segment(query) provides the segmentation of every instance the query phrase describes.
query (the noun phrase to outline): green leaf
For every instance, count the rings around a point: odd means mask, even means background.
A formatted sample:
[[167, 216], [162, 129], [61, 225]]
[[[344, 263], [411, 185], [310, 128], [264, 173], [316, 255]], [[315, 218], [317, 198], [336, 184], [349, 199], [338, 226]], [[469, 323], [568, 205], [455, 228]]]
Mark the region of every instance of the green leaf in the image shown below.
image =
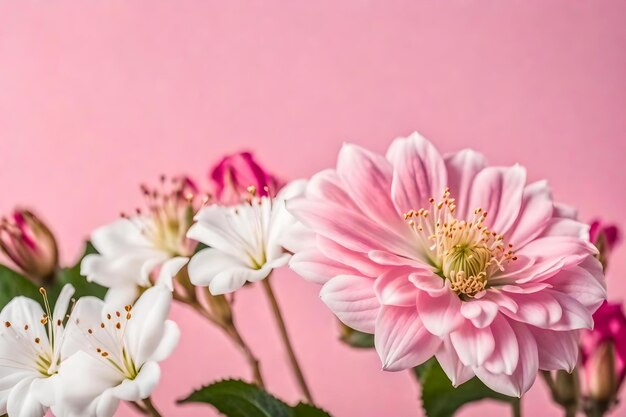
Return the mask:
[[293, 410], [286, 404], [254, 385], [248, 384], [239, 380], [224, 380], [202, 388], [194, 392], [188, 397], [178, 402], [180, 403], [199, 402], [211, 404], [219, 411], [226, 416], [231, 417], [293, 417]]
[[452, 417], [463, 405], [473, 402], [488, 399], [512, 403], [519, 401], [519, 399], [503, 395], [492, 390], [483, 384], [479, 379], [475, 377], [456, 388], [452, 384], [439, 364], [435, 359], [431, 359], [430, 361], [414, 370], [418, 378], [421, 382], [422, 390], [422, 405], [427, 417]]
[[298, 404], [293, 408], [293, 417], [332, 417], [328, 413], [320, 409], [308, 404], [302, 402]]
[[364, 333], [353, 329], [347, 326], [342, 325], [341, 329], [341, 333], [340, 340], [344, 343], [352, 347], [362, 349], [367, 349], [374, 348], [374, 335], [372, 334]]
[[19, 273], [3, 265], [0, 265], [0, 309], [10, 302], [15, 296], [25, 296], [40, 301], [41, 297], [38, 287]]
[[224, 415], [228, 417], [331, 417], [328, 413], [309, 404], [300, 403], [293, 407], [276, 398], [257, 386], [238, 380], [224, 380], [202, 388], [192, 393], [189, 397], [178, 401], [178, 403], [206, 403], [213, 406]]
[[97, 252], [89, 240], [85, 245], [85, 250], [80, 258], [74, 266], [67, 268], [63, 268], [58, 271], [55, 281], [48, 290], [51, 293], [50, 298], [54, 301], [65, 284], [70, 284], [74, 286], [75, 290], [74, 298], [77, 299], [84, 296], [94, 296], [98, 298], [103, 299], [108, 289], [104, 287], [92, 282], [87, 281], [85, 277], [80, 274], [80, 265], [83, 258], [89, 254], [97, 253]]

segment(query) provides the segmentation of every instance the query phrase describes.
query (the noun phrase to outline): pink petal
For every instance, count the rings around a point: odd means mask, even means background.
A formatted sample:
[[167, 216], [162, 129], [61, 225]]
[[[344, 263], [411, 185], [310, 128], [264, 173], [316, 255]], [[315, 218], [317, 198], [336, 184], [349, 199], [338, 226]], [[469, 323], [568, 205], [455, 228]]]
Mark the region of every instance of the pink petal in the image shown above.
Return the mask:
[[449, 338], [445, 338], [436, 355], [437, 360], [455, 388], [466, 382], [475, 375], [471, 367], [463, 365], [455, 351]]
[[380, 308], [380, 304], [373, 289], [374, 279], [351, 275], [341, 275], [333, 278], [326, 283], [322, 288], [320, 292], [320, 297], [324, 303], [328, 306], [343, 323], [356, 330], [368, 333], [374, 333], [376, 319]]
[[575, 207], [560, 203], [554, 203], [554, 217], [568, 218], [571, 219], [576, 220], [578, 216], [577, 210]]
[[487, 300], [472, 300], [462, 303], [460, 311], [463, 316], [468, 319], [471, 320], [474, 325], [479, 328], [483, 328], [489, 326], [493, 321], [498, 313], [499, 307], [497, 303]]
[[436, 275], [431, 271], [415, 271], [409, 276], [409, 280], [419, 289], [430, 294], [431, 296], [436, 297], [443, 294], [444, 291], [447, 292], [449, 291], [445, 284], [445, 280], [440, 277]]
[[480, 329], [475, 327], [468, 320], [459, 328], [450, 334], [450, 339], [455, 350], [460, 360], [464, 365], [473, 367], [480, 366], [486, 361], [493, 352], [495, 348], [495, 341], [490, 327]]
[[563, 314], [558, 322], [550, 325], [550, 329], [555, 330], [565, 330], [588, 329], [593, 329], [593, 321], [591, 313], [578, 301], [568, 295], [556, 291], [546, 290], [546, 292], [550, 292], [552, 296], [556, 299], [562, 308]]
[[548, 223], [540, 235], [541, 237], [560, 236], [564, 236], [586, 240], [589, 240], [589, 233], [590, 229], [589, 225], [583, 223], [576, 220], [565, 218], [553, 217]]
[[359, 272], [360, 274], [371, 277], [376, 277], [383, 273], [387, 268], [378, 264], [370, 259], [366, 253], [351, 250], [330, 239], [320, 236], [316, 238], [317, 247], [323, 255], [335, 261], [336, 263], [344, 265], [348, 268], [351, 268]]
[[507, 234], [506, 241], [516, 247], [521, 247], [539, 235], [544, 229], [553, 216], [553, 204], [551, 192], [546, 181], [540, 181], [529, 185], [524, 188], [519, 216], [516, 221]]
[[386, 305], [391, 305], [407, 307], [415, 306], [417, 288], [407, 279], [412, 270], [408, 268], [394, 268], [382, 274], [375, 282], [374, 289], [381, 304]]
[[340, 264], [335, 261], [330, 259], [322, 254], [319, 250], [314, 248], [314, 249], [305, 250], [297, 253], [291, 257], [289, 264], [290, 268], [304, 278], [322, 285], [332, 278], [338, 275], [342, 275], [346, 274], [351, 275], [356, 273], [355, 270], [345, 265]]
[[393, 181], [391, 191], [393, 201], [399, 213], [404, 213], [412, 209], [417, 209], [428, 206], [429, 197], [440, 198], [447, 183], [447, 176], [445, 167], [442, 157], [433, 145], [417, 133], [413, 133], [410, 137], [396, 139], [390, 147], [387, 153], [387, 157], [393, 166]]
[[414, 268], [427, 270], [432, 272], [433, 267], [421, 261], [397, 255], [389, 252], [377, 250], [373, 250], [368, 253], [368, 258], [374, 262], [380, 265], [391, 266], [410, 266]]
[[486, 165], [486, 160], [483, 155], [470, 149], [466, 149], [456, 153], [446, 156], [445, 161], [448, 174], [448, 185], [450, 189], [452, 198], [456, 198], [456, 213], [459, 218], [463, 219], [467, 218], [467, 211], [475, 209], [468, 207], [470, 193], [474, 178]]
[[518, 294], [508, 293], [509, 297], [517, 304], [518, 308], [516, 313], [503, 308], [503, 313], [515, 320], [525, 323], [544, 328], [550, 328], [552, 325], [560, 320], [563, 314], [563, 310], [560, 304], [554, 297], [552, 293], [547, 291], [525, 294], [527, 293]]
[[399, 227], [409, 235], [409, 230], [400, 214], [396, 210], [391, 199], [392, 181], [392, 166], [383, 156], [369, 151], [359, 146], [351, 144], [344, 144], [339, 153], [337, 165], [337, 173], [343, 184], [345, 189], [357, 206], [365, 215], [378, 223], [392, 228]]
[[436, 296], [434, 296], [425, 291], [418, 291], [417, 300], [417, 307], [420, 318], [428, 331], [437, 336], [443, 336], [448, 334], [458, 328], [464, 321], [460, 312], [461, 306], [461, 301], [457, 295], [447, 289]]
[[579, 331], [556, 331], [539, 329], [534, 327], [529, 328], [537, 342], [539, 363], [539, 369], [546, 370], [564, 370], [571, 372], [577, 364], [579, 348], [578, 346], [579, 340]]
[[342, 206], [342, 207], [358, 211], [358, 207], [346, 191], [345, 186], [339, 178], [335, 170], [327, 169], [316, 174], [311, 178], [307, 184], [306, 193], [307, 198], [326, 201]]
[[299, 220], [307, 226], [312, 228], [317, 233], [353, 251], [366, 253], [374, 249], [387, 250], [405, 256], [410, 257], [414, 255], [415, 249], [412, 243], [361, 214], [340, 206], [326, 202], [301, 198], [297, 198], [289, 201], [288, 206], [289, 211]]
[[516, 397], [521, 397], [524, 393], [528, 391], [535, 381], [538, 370], [538, 357], [537, 344], [532, 334], [525, 325], [518, 323], [510, 322], [511, 327], [515, 333], [519, 348], [519, 358], [517, 366], [512, 375], [491, 373], [483, 367], [475, 367], [474, 370], [479, 379], [492, 389], [503, 394]]
[[441, 340], [427, 331], [422, 324], [414, 307], [383, 306], [376, 321], [375, 346], [383, 365], [383, 369], [389, 371], [398, 371], [414, 367], [431, 358], [436, 352], [441, 344]]
[[490, 327], [495, 341], [495, 347], [493, 352], [484, 364], [484, 368], [490, 372], [497, 374], [502, 373], [510, 375], [514, 372], [518, 364], [519, 354], [519, 345], [511, 326], [506, 318], [499, 316], [493, 322]]
[[526, 179], [526, 172], [523, 167], [517, 165], [508, 168], [500, 167], [488, 167], [477, 174], [472, 188], [468, 210], [473, 210], [477, 208], [481, 208], [488, 213], [486, 223], [493, 230], [501, 234], [505, 234], [516, 220], [521, 206], [524, 187]]
[[594, 257], [590, 256], [579, 265], [570, 267], [561, 271], [548, 280], [555, 290], [568, 295], [573, 298], [587, 308], [589, 312], [594, 312], [600, 306], [607, 296], [606, 284], [600, 262]]

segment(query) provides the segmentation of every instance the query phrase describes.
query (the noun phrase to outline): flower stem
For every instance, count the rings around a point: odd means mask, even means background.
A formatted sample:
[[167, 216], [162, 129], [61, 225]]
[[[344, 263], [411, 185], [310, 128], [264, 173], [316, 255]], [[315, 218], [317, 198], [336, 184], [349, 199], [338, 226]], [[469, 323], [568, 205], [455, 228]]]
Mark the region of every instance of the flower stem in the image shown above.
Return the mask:
[[175, 288], [173, 294], [174, 299], [184, 304], [189, 306], [200, 315], [219, 328], [231, 339], [240, 350], [246, 359], [253, 375], [253, 382], [261, 388], [265, 388], [263, 378], [260, 369], [260, 363], [253, 353], [251, 349], [245, 341], [238, 330], [234, 322], [231, 304], [224, 296], [217, 296], [222, 298], [219, 304], [219, 309], [215, 311], [212, 310], [211, 300], [216, 301], [210, 293], [207, 287], [205, 296], [206, 306], [201, 303], [196, 294], [196, 287], [192, 285], [189, 279], [187, 270], [186, 268], [179, 273], [178, 281], [183, 283], [182, 287], [184, 291], [181, 293], [178, 288]]
[[312, 396], [306, 382], [302, 371], [297, 359], [291, 342], [288, 333], [279, 305], [270, 283], [270, 278], [269, 276], [264, 280], [262, 281], [266, 294], [270, 302], [280, 333], [284, 345], [286, 349], [292, 370], [300, 388], [306, 400], [311, 404], [313, 404]]
[[137, 409], [147, 416], [154, 417], [162, 417], [160, 413], [157, 409], [152, 402], [150, 397], [149, 397], [139, 402], [132, 403]]
[[191, 307], [199, 314], [224, 331], [227, 336], [234, 342], [241, 351], [252, 371], [254, 383], [261, 388], [265, 388], [264, 381], [260, 369], [260, 363], [250, 348], [241, 335], [233, 321], [221, 322], [216, 319], [211, 312], [206, 309], [202, 304], [196, 301], [186, 303]]
[[512, 408], [512, 416], [515, 417], [520, 417], [522, 416], [521, 407], [521, 399], [514, 399], [511, 404]]

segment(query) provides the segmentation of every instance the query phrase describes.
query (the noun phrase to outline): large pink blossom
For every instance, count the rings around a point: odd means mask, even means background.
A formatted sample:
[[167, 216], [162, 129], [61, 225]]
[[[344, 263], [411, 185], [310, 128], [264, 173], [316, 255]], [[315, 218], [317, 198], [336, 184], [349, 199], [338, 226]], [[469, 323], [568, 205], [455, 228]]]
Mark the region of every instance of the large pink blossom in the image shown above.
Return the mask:
[[577, 362], [578, 330], [593, 327], [592, 314], [606, 297], [605, 283], [600, 263], [593, 256], [597, 251], [588, 239], [588, 226], [575, 220], [575, 210], [554, 202], [546, 181], [528, 184], [524, 167], [487, 167], [484, 156], [469, 149], [443, 157], [432, 144], [417, 134], [393, 141], [385, 157], [348, 143], [340, 151], [336, 169], [319, 172], [308, 183], [305, 197], [289, 201], [288, 208], [300, 220], [316, 232], [315, 247], [296, 253], [290, 266], [306, 278], [322, 283], [321, 298], [342, 322], [358, 330], [375, 334], [375, 345], [385, 370], [394, 371], [415, 367], [435, 355], [455, 386], [475, 375], [495, 391], [519, 397], [534, 383], [538, 370], [573, 369]]

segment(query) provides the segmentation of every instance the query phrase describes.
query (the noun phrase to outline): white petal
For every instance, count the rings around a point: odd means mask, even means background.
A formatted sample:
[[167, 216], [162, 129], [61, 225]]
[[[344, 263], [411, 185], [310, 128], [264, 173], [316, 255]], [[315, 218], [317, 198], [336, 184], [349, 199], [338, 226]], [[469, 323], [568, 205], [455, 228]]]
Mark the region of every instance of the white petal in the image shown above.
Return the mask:
[[114, 305], [121, 308], [127, 305], [132, 305], [136, 301], [140, 294], [139, 287], [135, 285], [131, 285], [129, 286], [125, 286], [113, 287], [108, 290], [105, 296], [104, 300], [107, 305]]
[[36, 379], [24, 379], [17, 384], [11, 391], [8, 398], [7, 407], [7, 414], [13, 417], [43, 417], [47, 408], [42, 405], [37, 398], [37, 393], [33, 388], [33, 383]]
[[168, 315], [172, 298], [172, 293], [164, 286], [157, 285], [145, 291], [132, 308], [132, 318], [128, 322], [125, 334], [131, 356], [134, 362], [140, 366], [148, 360], [156, 350], [160, 343], [164, 332], [164, 323]]
[[141, 233], [141, 228], [133, 221], [141, 222], [146, 220], [137, 218], [132, 220], [125, 218], [121, 218], [107, 225], [102, 226], [93, 231], [91, 238], [91, 242], [99, 253], [107, 256], [121, 254], [138, 247], [150, 247], [151, 245], [148, 239]]
[[177, 324], [170, 320], [166, 320], [164, 324], [164, 330], [162, 338], [158, 346], [149, 359], [150, 361], [154, 361], [159, 362], [169, 357], [176, 347], [180, 339], [180, 330]]
[[72, 296], [75, 292], [74, 287], [70, 284], [65, 284], [62, 289], [61, 292], [56, 301], [53, 313], [53, 321], [55, 322], [58, 320], [64, 320]]
[[157, 282], [159, 284], [165, 285], [170, 291], [173, 291], [173, 279], [184, 266], [188, 263], [189, 259], [188, 257], [175, 257], [164, 262], [161, 266]]
[[159, 382], [161, 373], [159, 365], [155, 362], [146, 362], [141, 368], [136, 377], [132, 380], [125, 380], [118, 386], [112, 389], [112, 394], [116, 397], [126, 401], [138, 401], [146, 398], [150, 396], [152, 392]]
[[88, 354], [84, 351], [80, 351], [63, 361], [59, 369], [57, 402], [61, 408], [71, 410], [86, 410], [91, 408], [94, 413], [98, 408], [107, 410], [111, 408], [110, 394], [107, 390], [118, 385], [124, 380], [119, 372], [105, 362]]
[[189, 262], [188, 271], [191, 282], [195, 285], [204, 286], [208, 286], [213, 279], [220, 273], [232, 269], [244, 268], [247, 266], [240, 259], [214, 248], [206, 248], [194, 255]]

